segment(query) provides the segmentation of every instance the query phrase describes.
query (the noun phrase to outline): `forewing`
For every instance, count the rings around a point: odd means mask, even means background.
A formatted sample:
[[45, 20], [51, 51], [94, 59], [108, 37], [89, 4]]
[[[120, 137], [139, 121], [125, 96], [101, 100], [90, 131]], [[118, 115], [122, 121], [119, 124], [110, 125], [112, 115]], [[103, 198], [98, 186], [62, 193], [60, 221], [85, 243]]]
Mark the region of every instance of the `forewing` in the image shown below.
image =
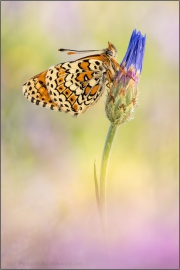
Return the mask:
[[48, 90], [46, 84], [45, 78], [48, 71], [45, 71], [33, 77], [26, 82], [23, 86], [23, 93], [26, 98], [33, 103], [40, 106], [54, 110], [58, 111], [59, 109], [59, 108], [55, 102], [53, 102], [53, 101], [49, 95]]

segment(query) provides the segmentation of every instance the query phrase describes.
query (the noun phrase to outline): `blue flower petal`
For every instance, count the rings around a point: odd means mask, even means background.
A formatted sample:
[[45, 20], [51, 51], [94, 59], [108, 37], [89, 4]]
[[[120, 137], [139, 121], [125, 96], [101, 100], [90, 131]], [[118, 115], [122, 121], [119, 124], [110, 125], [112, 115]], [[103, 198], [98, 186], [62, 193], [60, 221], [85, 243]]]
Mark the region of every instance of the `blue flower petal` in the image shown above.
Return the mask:
[[142, 71], [142, 67], [144, 56], [146, 40], [146, 36], [142, 36], [141, 32], [139, 31], [134, 30], [131, 36], [128, 48], [126, 53], [120, 65], [122, 65], [124, 62], [127, 69], [127, 71], [132, 64], [135, 67], [136, 71], [138, 70]]

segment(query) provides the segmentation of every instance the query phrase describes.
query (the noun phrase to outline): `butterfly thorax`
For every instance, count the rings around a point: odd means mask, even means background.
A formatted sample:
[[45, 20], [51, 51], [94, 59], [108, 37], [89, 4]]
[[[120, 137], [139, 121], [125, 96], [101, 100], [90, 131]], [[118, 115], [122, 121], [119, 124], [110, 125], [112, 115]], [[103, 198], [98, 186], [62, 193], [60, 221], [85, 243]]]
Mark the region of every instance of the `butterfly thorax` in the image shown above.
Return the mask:
[[116, 60], [117, 53], [117, 49], [116, 48], [112, 43], [108, 42], [108, 48], [104, 50], [104, 58], [106, 58], [107, 59], [106, 64], [107, 69], [111, 75], [111, 80], [113, 80], [117, 74], [117, 73], [119, 70], [119, 65]]

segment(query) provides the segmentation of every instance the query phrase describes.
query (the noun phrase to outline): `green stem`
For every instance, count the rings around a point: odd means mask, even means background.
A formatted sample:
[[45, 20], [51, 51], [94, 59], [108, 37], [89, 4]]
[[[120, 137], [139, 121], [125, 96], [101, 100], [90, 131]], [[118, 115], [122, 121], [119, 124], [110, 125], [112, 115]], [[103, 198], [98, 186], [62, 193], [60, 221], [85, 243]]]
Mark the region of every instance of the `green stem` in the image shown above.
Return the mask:
[[100, 212], [103, 229], [106, 237], [107, 237], [107, 227], [106, 208], [106, 181], [108, 162], [110, 153], [112, 146], [113, 141], [117, 130], [117, 125], [113, 123], [111, 123], [111, 124], [108, 131], [104, 148], [101, 166], [100, 179], [99, 196]]

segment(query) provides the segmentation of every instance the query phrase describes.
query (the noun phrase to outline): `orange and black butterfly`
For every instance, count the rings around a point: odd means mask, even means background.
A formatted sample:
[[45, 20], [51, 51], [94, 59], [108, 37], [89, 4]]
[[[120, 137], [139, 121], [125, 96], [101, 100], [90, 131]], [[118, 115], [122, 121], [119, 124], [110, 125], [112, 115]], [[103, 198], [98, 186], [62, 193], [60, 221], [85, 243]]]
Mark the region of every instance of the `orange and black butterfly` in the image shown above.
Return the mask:
[[[115, 78], [118, 71], [122, 69], [115, 59], [117, 51], [114, 45], [109, 42], [107, 49], [101, 50], [101, 53], [84, 57], [74, 61], [61, 63], [51, 67], [47, 70], [33, 77], [23, 84], [23, 94], [28, 100], [37, 105], [47, 108], [58, 111], [68, 112], [72, 115], [78, 115], [84, 112], [98, 101], [105, 89], [109, 90]], [[84, 53], [97, 52], [97, 50], [80, 51], [67, 49], [59, 49], [59, 51], [68, 51], [68, 54]]]

